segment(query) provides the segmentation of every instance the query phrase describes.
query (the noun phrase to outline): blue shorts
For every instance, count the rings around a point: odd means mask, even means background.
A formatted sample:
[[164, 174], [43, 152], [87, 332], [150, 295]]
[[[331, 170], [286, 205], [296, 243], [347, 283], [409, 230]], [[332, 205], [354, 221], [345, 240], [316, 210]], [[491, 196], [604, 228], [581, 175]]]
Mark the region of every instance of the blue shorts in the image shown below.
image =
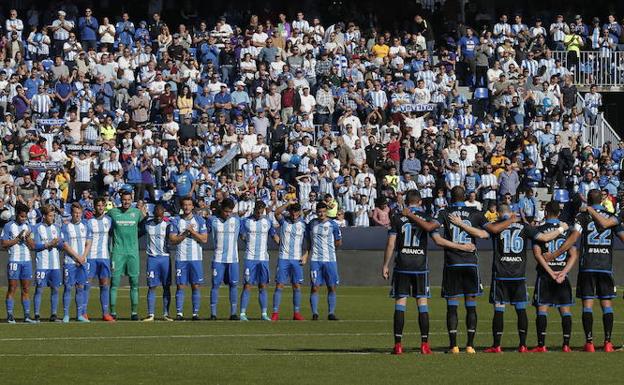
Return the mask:
[[61, 269], [37, 269], [35, 277], [36, 277], [36, 285], [39, 287], [52, 287], [56, 288], [60, 287], [62, 282], [61, 275]]
[[148, 287], [167, 286], [171, 286], [171, 259], [167, 256], [153, 257], [149, 256], [147, 259], [147, 270], [146, 268], [147, 283]]
[[329, 286], [335, 286], [339, 284], [339, 278], [337, 264], [336, 262], [330, 262], [312, 261], [310, 265], [311, 271], [310, 270], [311, 282], [311, 286], [320, 286], [324, 285]]
[[279, 284], [303, 284], [304, 279], [303, 270], [303, 265], [302, 267], [299, 260], [278, 259], [278, 262], [276, 276], [276, 283]]
[[269, 265], [268, 261], [245, 260], [244, 279], [244, 283], [252, 285], [269, 284]]
[[212, 287], [220, 287], [224, 283], [230, 286], [235, 287], [237, 286], [239, 278], [239, 266], [238, 262], [230, 263], [222, 263], [212, 261]]
[[87, 264], [79, 266], [74, 263], [69, 264], [64, 264], [64, 283], [66, 286], [83, 285], [88, 282], [88, 268]]
[[110, 278], [111, 276], [110, 259], [89, 259], [87, 263], [88, 273], [88, 279], [95, 278], [101, 279], [106, 278]]
[[184, 286], [191, 284], [192, 285], [204, 284], [204, 277], [202, 261], [195, 261], [175, 261], [176, 277], [176, 284]]
[[9, 280], [32, 280], [32, 264], [29, 260], [28, 262], [9, 262], [7, 265], [7, 275]]

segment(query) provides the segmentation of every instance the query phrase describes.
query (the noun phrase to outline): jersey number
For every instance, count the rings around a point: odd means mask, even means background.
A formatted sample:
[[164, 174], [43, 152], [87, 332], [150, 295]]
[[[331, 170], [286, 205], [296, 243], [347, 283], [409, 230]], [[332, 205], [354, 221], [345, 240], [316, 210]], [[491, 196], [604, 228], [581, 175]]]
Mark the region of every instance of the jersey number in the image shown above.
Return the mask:
[[511, 230], [507, 229], [501, 233], [501, 237], [503, 240], [503, 253], [512, 253], [517, 254], [521, 253], [524, 248], [524, 239], [520, 235], [520, 230]]
[[420, 242], [422, 229], [418, 226], [414, 226], [413, 227], [411, 223], [407, 223], [402, 226], [403, 240], [404, 240], [403, 247], [420, 247]]
[[[559, 248], [560, 248], [565, 241], [565, 239], [561, 238], [560, 239], [556, 239], [549, 242], [547, 244], [548, 252], [553, 253]], [[561, 255], [554, 260], [559, 261], [563, 261], [565, 260], [567, 256], [567, 252], [566, 252]]]
[[[463, 244], [472, 242], [472, 239], [469, 234], [457, 226], [453, 224], [451, 224], [452, 240], [455, 243]], [[463, 220], [463, 224], [464, 223], [468, 225], [471, 226], [471, 222], [467, 220]]]
[[587, 244], [594, 246], [598, 245], [607, 246], [611, 244], [611, 238], [610, 240], [611, 233], [611, 229], [607, 229], [601, 233], [597, 230], [594, 222], [590, 222], [588, 225], [588, 229], [590, 232], [587, 237]]

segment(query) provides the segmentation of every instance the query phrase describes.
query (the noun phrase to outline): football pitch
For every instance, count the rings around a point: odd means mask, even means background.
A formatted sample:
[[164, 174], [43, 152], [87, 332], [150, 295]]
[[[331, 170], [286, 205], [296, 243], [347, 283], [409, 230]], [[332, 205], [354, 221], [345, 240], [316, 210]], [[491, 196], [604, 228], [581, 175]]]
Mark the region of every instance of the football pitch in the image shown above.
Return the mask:
[[[225, 321], [229, 306], [225, 289], [220, 292], [219, 321], [152, 322], [146, 323], [121, 320], [113, 324], [97, 321], [87, 324], [64, 324], [44, 322], [37, 325], [0, 323], [0, 383], [5, 384], [258, 384], [405, 384], [414, 382], [435, 383], [544, 383], [548, 381], [583, 383], [614, 383], [622, 380], [624, 352], [585, 354], [579, 351], [583, 343], [580, 304], [573, 309], [574, 323], [572, 345], [576, 352], [566, 354], [558, 352], [561, 344], [560, 316], [552, 310], [549, 317], [547, 344], [552, 351], [546, 354], [517, 354], [516, 312], [509, 307], [505, 315], [505, 332], [503, 344], [507, 351], [502, 354], [452, 355], [444, 354], [447, 344], [445, 303], [439, 296], [439, 289], [434, 290], [430, 306], [432, 356], [423, 356], [416, 352], [420, 342], [415, 301], [409, 301], [403, 342], [406, 352], [401, 356], [391, 356], [393, 303], [385, 287], [340, 287], [338, 293], [337, 322], [326, 321], [325, 290], [320, 298], [321, 321], [289, 321], [292, 311], [289, 289], [284, 290], [281, 315], [283, 320], [275, 323], [259, 321], [257, 293], [253, 292], [248, 314], [253, 319], [249, 322]], [[479, 351], [490, 345], [492, 308], [485, 297], [478, 300], [479, 321], [476, 342]], [[614, 302], [615, 320], [613, 343], [619, 347], [624, 341], [624, 307], [620, 297]], [[602, 328], [601, 313], [596, 305], [594, 316], [594, 332], [597, 348], [602, 345]], [[119, 305], [120, 317], [129, 318], [129, 292], [125, 289], [120, 291]], [[99, 291], [96, 287], [91, 294], [90, 313], [93, 320], [99, 315]], [[529, 308], [529, 348], [535, 345], [535, 312]], [[465, 344], [464, 309], [460, 307], [459, 345]], [[201, 317], [209, 315], [209, 289], [204, 287]], [[310, 318], [307, 292], [303, 293], [303, 315]], [[145, 289], [141, 288], [140, 314], [145, 315]], [[21, 319], [21, 304], [16, 300], [16, 315]], [[44, 298], [42, 309], [49, 309], [49, 300]], [[157, 298], [157, 315], [161, 313], [161, 301]], [[0, 312], [4, 318], [4, 300]], [[185, 298], [190, 302], [190, 292]], [[47, 310], [41, 316], [48, 316]]]

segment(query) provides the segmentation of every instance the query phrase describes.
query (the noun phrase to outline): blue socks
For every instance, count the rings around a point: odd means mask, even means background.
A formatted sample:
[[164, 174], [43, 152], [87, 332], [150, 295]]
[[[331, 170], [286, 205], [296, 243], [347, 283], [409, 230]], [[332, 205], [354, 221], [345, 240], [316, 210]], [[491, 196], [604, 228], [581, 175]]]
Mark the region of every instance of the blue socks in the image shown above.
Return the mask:
[[29, 318], [30, 316], [30, 299], [27, 297], [26, 299], [22, 299], [22, 304], [24, 312], [24, 318]]
[[110, 295], [110, 286], [108, 285], [100, 285], [100, 300], [102, 312], [103, 316], [104, 315], [109, 313]]
[[57, 314], [58, 305], [59, 299], [59, 289], [55, 287], [51, 287], [50, 301], [51, 305], [51, 314]]
[[294, 289], [293, 290], [293, 304], [294, 312], [300, 312], [301, 302], [301, 288], [296, 288]]
[[313, 314], [318, 314], [318, 306], [319, 296], [318, 291], [316, 292], [311, 292], [310, 297], [310, 301], [311, 309]]
[[249, 302], [250, 294], [250, 290], [244, 288], [242, 291], [241, 295], [240, 304], [241, 310], [241, 314], [245, 314]]
[[[273, 297], [273, 312], [279, 312], [280, 304], [281, 304], [282, 288], [276, 287], [275, 290]], [[294, 303], [294, 299], [293, 297], [293, 301]]]
[[211, 311], [211, 315], [212, 315], [216, 316], [217, 312], [218, 296], [219, 287], [212, 286], [211, 290], [210, 301]]
[[14, 310], [14, 303], [13, 298], [7, 298], [5, 301], [7, 312], [8, 315], [12, 315]]
[[199, 313], [201, 301], [201, 292], [199, 287], [192, 289], [192, 307], [193, 311], [192, 313], [193, 315], [197, 315]]
[[153, 316], [155, 313], [155, 303], [156, 297], [155, 292], [155, 288], [151, 287], [148, 289], [147, 296], [147, 312], [149, 316]]
[[179, 287], [176, 291], [176, 310], [178, 314], [182, 314], [183, 312], [184, 298], [185, 296], [184, 289], [180, 288]]
[[[70, 315], [70, 311], [71, 291], [71, 286], [64, 285], [63, 299], [63, 303], [64, 315], [68, 316]], [[11, 306], [11, 310], [12, 312], [12, 308]]]
[[87, 282], [83, 287], [83, 298], [84, 300], [83, 305], [84, 313], [88, 313], [88, 306], [90, 295], [90, 291], [91, 287], [90, 282]]
[[166, 315], [170, 314], [169, 313], [170, 304], [171, 300], [171, 293], [170, 286], [164, 286], [163, 289], [163, 313]]
[[35, 290], [34, 301], [34, 312], [35, 316], [39, 315], [40, 313], [41, 302], [42, 298], [43, 287], [37, 286]]
[[261, 311], [261, 314], [266, 314], [267, 312], [268, 294], [266, 288], [260, 288], [259, 291], [259, 303]]
[[229, 289], [230, 309], [231, 307], [230, 314], [232, 315], [236, 315], [237, 311], [237, 303], [238, 299], [237, 286], [230, 286]]
[[336, 292], [334, 291], [329, 291], [327, 295], [328, 308], [328, 312], [329, 314], [333, 314], [335, 313], [336, 303]]
[[75, 289], [75, 302], [77, 310], [77, 317], [83, 316], [84, 312], [84, 291], [83, 287], [80, 287], [76, 286]]

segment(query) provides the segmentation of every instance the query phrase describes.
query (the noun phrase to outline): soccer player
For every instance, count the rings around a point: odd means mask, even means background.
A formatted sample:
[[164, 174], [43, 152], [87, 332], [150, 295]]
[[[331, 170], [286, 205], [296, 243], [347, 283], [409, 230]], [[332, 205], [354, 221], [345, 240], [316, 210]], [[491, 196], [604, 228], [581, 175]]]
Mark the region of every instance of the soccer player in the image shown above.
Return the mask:
[[138, 321], [139, 283], [140, 260], [139, 255], [138, 238], [139, 224], [146, 216], [145, 212], [133, 207], [132, 206], [132, 192], [125, 190], [121, 194], [121, 207], [109, 210], [107, 214], [112, 219], [112, 233], [113, 239], [112, 243], [111, 264], [112, 276], [111, 283], [110, 314], [115, 320], [117, 317], [116, 307], [117, 299], [117, 293], [121, 280], [122, 275], [128, 275], [130, 286], [131, 320]]
[[489, 302], [494, 305], [494, 315], [492, 323], [493, 345], [484, 352], [489, 353], [502, 353], [501, 342], [504, 326], [504, 314], [506, 304], [514, 305], [516, 311], [519, 340], [518, 352], [527, 353], [526, 341], [528, 322], [526, 310], [528, 299], [526, 281], [526, 251], [529, 240], [544, 242], [550, 241], [561, 235], [569, 227], [563, 222], [560, 228], [546, 233], [538, 233], [536, 228], [530, 226], [520, 220], [508, 205], [501, 204], [498, 210], [499, 220], [485, 225], [485, 229], [491, 234], [493, 243], [492, 284], [491, 282]]
[[154, 321], [156, 294], [156, 288], [162, 284], [163, 290], [163, 319], [166, 321], [174, 321], [169, 316], [169, 309], [171, 297], [170, 291], [171, 281], [171, 262], [169, 254], [168, 239], [171, 227], [164, 219], [165, 210], [163, 204], [157, 204], [154, 209], [154, 217], [145, 224], [145, 232], [147, 235], [147, 272], [146, 270], [148, 288], [147, 299], [148, 316], [142, 320], [147, 322]]
[[111, 218], [105, 214], [106, 200], [102, 197], [97, 197], [94, 202], [94, 217], [87, 220], [87, 224], [93, 237], [90, 251], [87, 262], [89, 276], [84, 289], [84, 296], [85, 300], [84, 309], [85, 313], [83, 317], [88, 318], [87, 316], [90, 288], [90, 280], [97, 278], [99, 282], [102, 319], [109, 322], [114, 322], [115, 320], [109, 313], [110, 292], [109, 281], [111, 276], [109, 246], [109, 235], [112, 224]]
[[[428, 341], [429, 327], [428, 298], [430, 298], [429, 271], [427, 252], [428, 234], [437, 229], [441, 225], [430, 217], [422, 206], [422, 201], [419, 191], [411, 190], [406, 193], [406, 206], [401, 214], [395, 215], [392, 219], [392, 225], [388, 232], [388, 236], [384, 256], [382, 275], [384, 279], [389, 279], [390, 275], [389, 265], [393, 254], [395, 254], [395, 265], [392, 277], [392, 289], [390, 294], [395, 300], [394, 323], [394, 337], [395, 343], [393, 354], [403, 354], [402, 338], [407, 300], [410, 296], [416, 298], [419, 314], [419, 325], [421, 333], [421, 345], [420, 350], [422, 354], [432, 354]], [[474, 244], [455, 244], [447, 241], [447, 246], [466, 251], [474, 250]]]
[[15, 220], [8, 222], [3, 228], [1, 244], [4, 249], [8, 249], [9, 259], [7, 266], [8, 274], [8, 289], [6, 295], [7, 322], [13, 324], [16, 322], [13, 314], [14, 304], [13, 298], [19, 281], [21, 287], [21, 300], [24, 312], [24, 322], [29, 323], [35, 323], [30, 317], [30, 305], [29, 292], [30, 282], [32, 278], [32, 266], [30, 250], [28, 246], [28, 242], [31, 232], [28, 222], [28, 217], [29, 207], [22, 203], [17, 203], [15, 209]]
[[[533, 302], [537, 310], [536, 326], [537, 330], [538, 346], [530, 351], [540, 353], [548, 351], [545, 344], [548, 311], [549, 307], [558, 307], [561, 317], [563, 336], [562, 352], [571, 352], [569, 344], [572, 328], [572, 315], [569, 308], [574, 304], [571, 286], [567, 274], [573, 266], [578, 258], [577, 249], [573, 246], [556, 258], [547, 262], [543, 255], [548, 251], [552, 253], [562, 245], [569, 234], [569, 229], [558, 237], [548, 242], [536, 242], [533, 246], [534, 255], [537, 262], [537, 275], [534, 293]], [[546, 204], [545, 211], [545, 224], [538, 227], [538, 231], [543, 233], [562, 228], [559, 218], [560, 209], [558, 201], [551, 201]]]
[[230, 315], [230, 320], [240, 320], [237, 311], [238, 304], [237, 303], [238, 297], [237, 288], [239, 276], [239, 270], [237, 240], [238, 240], [240, 231], [240, 218], [232, 214], [235, 204], [231, 199], [224, 199], [219, 206], [217, 215], [210, 216], [207, 224], [208, 232], [211, 232], [214, 243], [215, 251], [214, 257], [212, 263], [212, 285], [210, 299], [211, 313], [210, 320], [217, 320], [218, 292], [222, 283], [229, 285]]
[[178, 216], [171, 221], [171, 227], [168, 238], [172, 245], [176, 245], [176, 257], [175, 262], [177, 291], [176, 292], [176, 321], [184, 321], [183, 311], [185, 290], [190, 283], [192, 291], [192, 321], [200, 320], [199, 313], [201, 301], [201, 285], [204, 281], [203, 266], [203, 253], [202, 244], [207, 242], [207, 230], [205, 220], [200, 216], [194, 213], [194, 204], [192, 198], [188, 197], [183, 197], [180, 201], [182, 211], [182, 215]]
[[63, 247], [65, 252], [64, 271], [64, 286], [63, 301], [64, 313], [63, 322], [66, 323], [70, 322], [70, 313], [71, 291], [75, 286], [75, 299], [77, 315], [77, 321], [82, 322], [90, 322], [84, 315], [86, 312], [84, 308], [85, 303], [84, 296], [84, 286], [88, 279], [88, 273], [87, 257], [91, 249], [92, 235], [87, 224], [82, 218], [83, 212], [82, 206], [78, 202], [74, 202], [71, 206], [71, 218], [69, 223], [63, 224], [61, 231], [63, 242]]
[[266, 288], [269, 282], [269, 263], [268, 244], [269, 234], [273, 232], [272, 222], [265, 214], [266, 204], [262, 201], [256, 201], [255, 203], [253, 215], [246, 217], [241, 220], [240, 236], [245, 242], [244, 288], [241, 294], [240, 305], [240, 321], [248, 321], [246, 312], [250, 297], [250, 290], [253, 285], [258, 285], [259, 294], [259, 303], [261, 311], [261, 319], [265, 321], [271, 321], [267, 314], [268, 294]]
[[465, 301], [466, 313], [467, 340], [466, 353], [472, 354], [476, 352], [473, 345], [477, 324], [476, 297], [482, 295], [483, 288], [480, 279], [478, 265], [478, 256], [475, 250], [469, 251], [461, 251], [447, 246], [444, 241], [445, 239], [458, 244], [465, 244], [474, 242], [474, 237], [486, 238], [490, 235], [485, 230], [480, 229], [486, 222], [482, 213], [473, 207], [466, 207], [465, 202], [465, 189], [461, 186], [456, 186], [451, 189], [451, 205], [438, 213], [438, 220], [442, 226], [431, 235], [435, 243], [444, 248], [444, 264], [442, 286], [442, 295], [447, 301], [447, 326], [450, 344], [449, 353], [460, 353], [457, 344], [457, 330], [458, 320], [457, 309], [459, 305], [459, 298], [463, 296]]
[[[304, 242], [306, 234], [306, 224], [302, 217], [301, 205], [293, 201], [279, 207], [275, 212], [275, 216], [279, 224], [279, 228], [273, 235], [274, 240], [279, 246], [278, 262], [276, 276], [276, 286], [273, 298], [273, 312], [271, 318], [272, 321], [278, 321], [282, 292], [285, 284], [291, 283], [293, 292], [293, 320], [300, 321], [304, 319], [300, 312], [301, 300], [301, 286], [304, 280], [303, 273], [303, 267], [307, 260], [308, 254], [307, 249], [304, 253]], [[287, 209], [288, 215], [284, 216], [281, 214]]]
[[311, 259], [311, 288], [310, 303], [313, 316], [312, 320], [318, 320], [319, 316], [318, 312], [319, 290], [320, 286], [325, 285], [328, 291], [327, 297], [328, 307], [328, 320], [333, 321], [337, 321], [338, 319], [335, 314], [336, 302], [336, 287], [339, 283], [339, 278], [335, 248], [340, 246], [342, 242], [342, 238], [340, 229], [337, 223], [333, 220], [329, 219], [327, 212], [328, 207], [323, 201], [317, 204], [316, 210], [317, 218], [313, 219], [308, 225], [307, 231], [308, 243], [308, 249]]
[[34, 298], [34, 307], [35, 321], [40, 322], [40, 311], [42, 294], [45, 287], [50, 287], [50, 297], [51, 311], [50, 322], [56, 322], [58, 319], [57, 315], [58, 301], [58, 293], [62, 278], [60, 259], [60, 251], [63, 247], [63, 242], [61, 238], [61, 229], [55, 224], [56, 218], [56, 208], [51, 205], [46, 205], [41, 208], [42, 218], [42, 222], [36, 225], [33, 230], [33, 248], [36, 252], [36, 286]]
[[614, 233], [624, 240], [624, 230], [616, 217], [600, 205], [601, 199], [601, 192], [595, 188], [588, 192], [587, 199], [587, 209], [577, 215], [574, 226], [567, 240], [553, 253], [543, 257], [548, 261], [558, 258], [581, 238], [581, 248], [576, 296], [582, 300], [583, 304], [582, 320], [586, 341], [583, 351], [590, 352], [595, 352], [593, 341], [593, 304], [595, 299], [599, 299], [603, 314], [604, 341], [603, 350], [607, 352], [613, 352], [614, 348], [611, 339], [613, 324], [613, 318], [612, 299], [616, 297], [616, 288], [613, 276], [612, 253]]

